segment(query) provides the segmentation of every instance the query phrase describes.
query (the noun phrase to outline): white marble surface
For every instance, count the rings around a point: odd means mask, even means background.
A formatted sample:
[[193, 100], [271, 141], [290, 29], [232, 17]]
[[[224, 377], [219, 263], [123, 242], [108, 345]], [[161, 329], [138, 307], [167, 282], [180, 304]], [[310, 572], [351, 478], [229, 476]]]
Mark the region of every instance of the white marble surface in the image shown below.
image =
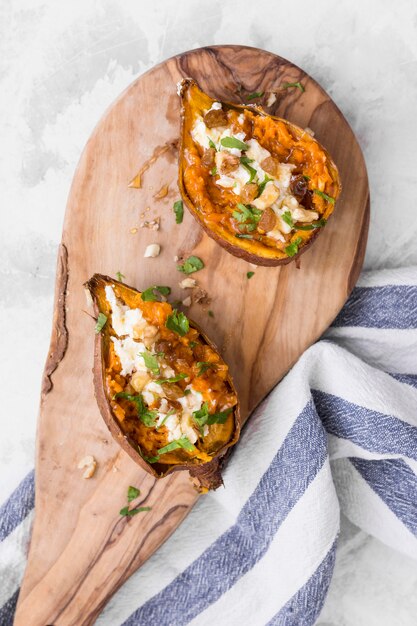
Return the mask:
[[[156, 2], [71, 0], [67, 3], [50, 0], [0, 0], [0, 170], [1, 192], [0, 273], [0, 324], [3, 331], [0, 377], [2, 403], [0, 453], [0, 503], [32, 467], [40, 380], [50, 336], [56, 250], [60, 237], [67, 194], [79, 155], [97, 120], [120, 92], [143, 71], [175, 53], [208, 44], [239, 43], [266, 48], [295, 62], [317, 79], [336, 101], [357, 134], [367, 161], [371, 187], [372, 219], [365, 266], [372, 268], [417, 264], [417, 212], [414, 201], [417, 195], [417, 124], [415, 118], [417, 95], [417, 5], [411, 0], [392, 3], [385, 0], [365, 0], [356, 5], [349, 0], [299, 0], [290, 4], [277, 1], [160, 0]], [[416, 563], [384, 546], [343, 519], [341, 543], [330, 593], [318, 623], [322, 626], [410, 626], [416, 623], [417, 597], [411, 594], [417, 583]]]

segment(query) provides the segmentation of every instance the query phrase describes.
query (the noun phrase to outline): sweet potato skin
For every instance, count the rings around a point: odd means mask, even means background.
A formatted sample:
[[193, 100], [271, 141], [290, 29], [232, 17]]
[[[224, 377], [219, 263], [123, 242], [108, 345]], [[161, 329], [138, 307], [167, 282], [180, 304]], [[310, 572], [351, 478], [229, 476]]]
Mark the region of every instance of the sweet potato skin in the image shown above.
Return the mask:
[[[185, 145], [186, 100], [189, 89], [194, 89], [205, 95], [194, 80], [190, 78], [184, 78], [178, 86], [178, 94], [181, 100], [181, 114], [178, 174], [178, 186], [183, 200], [187, 208], [207, 234], [231, 254], [248, 262], [261, 266], [280, 266], [296, 261], [303, 253], [307, 251], [316, 240], [323, 228], [316, 229], [311, 233], [307, 242], [300, 246], [296, 256], [266, 256], [258, 254], [248, 249], [240, 239], [240, 244], [229, 241], [209, 227], [200, 216], [200, 212], [187, 193], [184, 181], [184, 161], [183, 157]], [[234, 104], [236, 103], [222, 102], [227, 107], [241, 112], [248, 108], [258, 115], [265, 116], [284, 123], [288, 128], [298, 132], [304, 132], [300, 128], [286, 120], [266, 113], [260, 106]], [[321, 145], [320, 147], [326, 155], [336, 189], [334, 196], [335, 200], [339, 197], [342, 187], [337, 168], [329, 153]]]
[[[94, 348], [93, 375], [93, 381], [95, 398], [102, 417], [111, 434], [115, 440], [122, 448], [139, 466], [156, 479], [160, 479], [175, 471], [189, 470], [191, 475], [197, 482], [202, 489], [215, 489], [223, 483], [220, 470], [230, 449], [239, 440], [241, 425], [239, 401], [233, 408], [234, 424], [233, 437], [221, 448], [210, 462], [198, 464], [191, 463], [179, 464], [168, 466], [156, 463], [151, 465], [141, 455], [135, 442], [123, 432], [107, 398], [103, 374], [106, 366], [105, 362], [104, 347], [106, 336], [101, 332], [95, 335]], [[89, 292], [93, 300], [94, 311], [96, 316], [101, 312], [98, 296], [98, 288], [102, 283], [116, 285], [123, 289], [129, 289], [136, 291], [122, 283], [106, 275], [94, 274], [92, 278], [83, 285]], [[202, 331], [195, 322], [190, 321], [190, 328], [197, 330], [202, 340], [219, 355], [219, 351], [215, 345]], [[233, 392], [237, 395], [230, 373], [226, 379]]]

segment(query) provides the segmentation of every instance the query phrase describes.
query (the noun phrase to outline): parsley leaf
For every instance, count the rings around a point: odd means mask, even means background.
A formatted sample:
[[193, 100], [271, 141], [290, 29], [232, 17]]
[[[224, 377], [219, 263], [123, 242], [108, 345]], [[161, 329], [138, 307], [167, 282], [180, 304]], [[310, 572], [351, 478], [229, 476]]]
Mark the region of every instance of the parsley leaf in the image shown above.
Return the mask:
[[116, 271], [116, 276], [118, 281], [123, 283], [123, 279], [126, 277], [119, 271], [117, 273]]
[[332, 204], [334, 204], [335, 200], [334, 198], [321, 191], [317, 189], [314, 189], [313, 192]]
[[216, 367], [215, 363], [207, 362], [197, 362], [197, 367], [199, 368], [197, 376], [199, 377], [200, 376], [205, 373], [208, 369], [215, 369]]
[[282, 88], [285, 89], [293, 87], [298, 88], [301, 92], [305, 92], [305, 89], [303, 85], [299, 82], [287, 82], [282, 84]]
[[235, 234], [236, 239], [237, 238], [246, 239], [253, 239], [253, 236], [248, 234]]
[[189, 321], [185, 314], [174, 309], [171, 315], [168, 316], [165, 325], [168, 329], [176, 333], [181, 336], [185, 336], [189, 330]]
[[247, 273], [247, 278], [249, 279], [253, 277], [255, 273], [256, 272], [250, 271], [248, 272]]
[[299, 246], [302, 242], [303, 241], [301, 237], [297, 237], [294, 241], [285, 248], [285, 251], [288, 256], [291, 257], [295, 256], [298, 252], [298, 248]]
[[294, 222], [291, 214], [290, 211], [285, 211], [281, 216], [281, 217], [286, 224], [292, 228], [294, 228]]
[[178, 224], [182, 223], [183, 219], [184, 212], [183, 203], [180, 199], [174, 203], [173, 208], [174, 213], [176, 218], [176, 223]]
[[248, 181], [247, 180], [247, 184], [251, 183], [255, 178], [257, 175], [257, 171], [253, 167], [248, 164], [254, 161], [252, 160], [254, 159], [249, 159], [248, 157], [244, 156], [240, 158], [240, 162], [245, 169], [247, 170], [250, 175], [250, 177]]
[[101, 312], [98, 315], [95, 327], [95, 332], [96, 334], [100, 333], [102, 329], [103, 329], [107, 322], [107, 316]]
[[155, 380], [154, 382], [158, 383], [159, 384], [174, 383], [184, 379], [188, 377], [189, 376], [185, 373], [181, 373], [169, 378]]
[[213, 318], [214, 318], [214, 312], [212, 310], [208, 310], [208, 315]]
[[193, 412], [193, 418], [199, 427], [201, 434], [205, 425], [211, 425], [216, 423], [223, 424], [226, 422], [227, 418], [231, 412], [233, 408], [230, 408], [223, 412], [216, 413], [210, 414], [208, 408], [208, 404], [206, 401], [199, 410]]
[[212, 176], [217, 175], [218, 171], [217, 172], [217, 167], [213, 167], [210, 171], [210, 173]]
[[211, 414], [209, 416], [207, 423], [209, 425], [211, 425], [215, 423], [224, 424], [232, 410], [232, 408], [230, 408], [225, 411], [217, 413]]
[[241, 203], [237, 203], [237, 210], [233, 211], [233, 216], [242, 226], [242, 230], [251, 231], [256, 230], [257, 226], [262, 214], [262, 211], [256, 208], [249, 205], [245, 205]]
[[215, 143], [208, 137], [207, 137], [209, 145], [209, 147], [217, 151], [217, 149]]
[[157, 301], [160, 295], [165, 296], [170, 295], [171, 291], [170, 287], [164, 286], [152, 286], [145, 290], [141, 294], [141, 299], [144, 301]]
[[149, 410], [145, 403], [141, 394], [135, 395], [129, 394], [125, 392], [117, 392], [114, 397], [117, 398], [122, 398], [134, 403], [136, 407], [139, 419], [148, 427], [154, 427], [157, 415], [157, 411], [153, 410]]
[[267, 175], [265, 175], [265, 177], [263, 181], [258, 185], [258, 193], [256, 197], [257, 197], [261, 196], [265, 188], [267, 183], [273, 180], [272, 178], [271, 178]]
[[137, 488], [133, 486], [129, 486], [127, 494], [127, 500], [129, 503], [135, 499], [140, 495], [140, 490]]
[[159, 375], [160, 371], [159, 365], [156, 356], [151, 354], [148, 352], [141, 352], [140, 355], [143, 359], [146, 367], [155, 375]]
[[189, 258], [185, 260], [183, 264], [177, 265], [177, 269], [185, 274], [190, 274], [200, 270], [204, 268], [204, 262], [198, 257], [194, 256], [190, 256]]
[[141, 512], [150, 511], [152, 507], [139, 507], [129, 510], [128, 506], [124, 507], [120, 510], [120, 515], [123, 516], [133, 516]]
[[194, 451], [195, 447], [186, 436], [183, 436], [179, 439], [171, 442], [162, 448], [158, 449], [158, 459], [159, 455], [167, 453], [180, 448], [184, 449], [188, 451]]
[[220, 142], [223, 147], [230, 148], [234, 148], [243, 151], [248, 150], [249, 146], [245, 143], [234, 137], [223, 137]]
[[264, 94], [264, 92], [253, 92], [247, 96], [247, 100], [251, 100], [253, 99], [262, 97]]
[[322, 218], [322, 219], [307, 225], [298, 225], [296, 228], [299, 230], [307, 231], [319, 228], [324, 227], [326, 223], [326, 219]]

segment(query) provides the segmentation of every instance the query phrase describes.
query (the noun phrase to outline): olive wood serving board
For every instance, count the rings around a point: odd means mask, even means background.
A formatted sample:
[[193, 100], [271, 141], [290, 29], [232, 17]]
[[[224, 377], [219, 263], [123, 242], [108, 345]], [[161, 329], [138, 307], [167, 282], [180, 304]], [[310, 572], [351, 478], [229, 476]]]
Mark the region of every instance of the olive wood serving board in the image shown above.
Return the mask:
[[[112, 275], [121, 270], [127, 283], [141, 290], [153, 284], [171, 285], [174, 300], [190, 295], [177, 285], [184, 276], [177, 271], [174, 256], [199, 255], [207, 267], [194, 276], [211, 297], [210, 305], [193, 304], [187, 313], [215, 340], [230, 368], [239, 393], [243, 420], [335, 318], [356, 282], [363, 261], [369, 220], [369, 189], [363, 156], [352, 131], [333, 101], [313, 79], [288, 61], [262, 50], [240, 46], [220, 46], [194, 50], [165, 61], [136, 80], [107, 111], [90, 138], [79, 163], [70, 192], [59, 254], [52, 337], [43, 380], [37, 442], [36, 475], [36, 510], [28, 561], [14, 622], [18, 626], [82, 626], [92, 624], [111, 596], [157, 549], [181, 522], [199, 497], [184, 471], [157, 482], [142, 470], [114, 443], [96, 407], [92, 382], [94, 326], [82, 284], [95, 272]], [[207, 93], [220, 100], [244, 102], [250, 92], [277, 92], [277, 101], [265, 110], [313, 130], [317, 139], [330, 151], [340, 171], [343, 189], [334, 214], [318, 240], [300, 259], [300, 269], [294, 263], [280, 268], [256, 268], [232, 256], [210, 239], [186, 210], [183, 223], [177, 226], [171, 206], [178, 198], [176, 141], [179, 134], [179, 101], [175, 86], [182, 77], [193, 77]], [[129, 485], [141, 487], [141, 503], [153, 509], [130, 519], [119, 515]], [[85, 455], [93, 455], [99, 464], [93, 477], [85, 480], [77, 466]], [[159, 242], [162, 252], [157, 258], [143, 259], [147, 244]], [[141, 221], [161, 217], [160, 231], [139, 227]], [[281, 89], [282, 83], [299, 81], [305, 86], [305, 93], [296, 88]], [[141, 169], [141, 189], [128, 186]], [[256, 271], [249, 281], [246, 272]]]

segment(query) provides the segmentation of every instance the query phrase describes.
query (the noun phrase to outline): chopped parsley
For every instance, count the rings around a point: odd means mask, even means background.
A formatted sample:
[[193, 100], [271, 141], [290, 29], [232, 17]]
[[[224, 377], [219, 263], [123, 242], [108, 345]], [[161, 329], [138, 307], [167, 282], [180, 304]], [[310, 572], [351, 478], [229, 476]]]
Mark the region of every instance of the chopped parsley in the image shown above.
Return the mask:
[[167, 318], [165, 325], [168, 329], [176, 333], [181, 336], [185, 336], [189, 330], [189, 321], [185, 314], [174, 309], [172, 313]]
[[208, 310], [208, 315], [213, 318], [214, 318], [214, 312], [212, 310]]
[[201, 376], [203, 374], [209, 369], [215, 369], [216, 367], [217, 366], [213, 363], [207, 362], [197, 362], [198, 372], [197, 376]]
[[220, 142], [223, 147], [230, 148], [234, 148], [239, 150], [244, 151], [248, 150], [249, 146], [245, 143], [234, 137], [223, 137]]
[[298, 225], [296, 228], [299, 230], [307, 231], [319, 228], [324, 227], [326, 223], [326, 219], [323, 218], [319, 220], [307, 225]]
[[123, 283], [123, 279], [126, 277], [119, 271], [117, 273], [116, 271], [116, 276], [118, 281]]
[[253, 236], [248, 234], [235, 234], [236, 239], [237, 238], [244, 239], [248, 239], [252, 240], [253, 238]]
[[246, 99], [249, 100], [250, 100], [262, 97], [264, 94], [264, 92], [254, 92], [250, 94], [249, 94]]
[[311, 177], [307, 175], [303, 175], [303, 178], [307, 181], [308, 181], [312, 178]]
[[129, 486], [127, 494], [127, 500], [129, 503], [135, 499], [140, 495], [140, 490], [137, 488], [133, 486]]
[[294, 221], [290, 212], [291, 211], [285, 211], [281, 216], [281, 217], [286, 224], [292, 228], [294, 228]]
[[138, 507], [129, 510], [128, 506], [124, 507], [120, 510], [120, 515], [123, 516], [133, 516], [141, 512], [151, 511], [151, 507], [148, 506], [144, 507]]
[[204, 268], [204, 263], [199, 257], [195, 256], [191, 256], [185, 260], [183, 264], [177, 265], [177, 269], [187, 275], [195, 272], [200, 270]]
[[249, 205], [245, 205], [239, 202], [236, 206], [237, 210], [233, 211], [233, 216], [239, 223], [239, 229], [244, 231], [249, 232], [256, 230], [257, 226], [262, 214], [262, 211], [256, 208]]
[[217, 151], [217, 149], [215, 143], [208, 137], [207, 137], [209, 145], [209, 147]]
[[107, 322], [107, 316], [101, 312], [98, 315], [95, 327], [95, 333], [98, 334], [102, 331]]
[[155, 301], [159, 300], [160, 296], [166, 296], [170, 295], [171, 291], [170, 287], [166, 286], [152, 286], [145, 290], [141, 294], [141, 299], [144, 301]]
[[250, 271], [248, 272], [247, 273], [247, 278], [249, 279], [253, 277], [255, 273], [254, 271]]
[[267, 175], [265, 175], [265, 177], [263, 181], [258, 185], [258, 193], [256, 197], [257, 197], [261, 196], [264, 190], [267, 183], [273, 180], [272, 178], [271, 178]]
[[178, 224], [182, 223], [183, 219], [184, 212], [183, 203], [180, 199], [174, 203], [173, 207], [174, 215], [175, 213], [176, 223]]
[[231, 412], [233, 408], [230, 408], [223, 412], [216, 413], [210, 414], [208, 408], [208, 404], [206, 401], [199, 410], [193, 412], [193, 418], [196, 423], [199, 427], [201, 434], [205, 425], [211, 425], [216, 423], [223, 424], [226, 422], [227, 418]]
[[157, 427], [157, 430], [160, 430], [165, 423], [169, 417], [175, 413], [175, 409], [171, 409], [165, 416], [163, 420], [161, 422]]
[[189, 344], [190, 348], [192, 349], [198, 345], [199, 344], [195, 341], [191, 341]]
[[165, 446], [159, 449], [157, 457], [153, 457], [159, 459], [159, 455], [173, 451], [180, 448], [189, 451], [194, 451], [195, 447], [185, 435], [179, 439], [171, 442]]
[[328, 195], [320, 190], [316, 189], [314, 189], [313, 192], [332, 204], [334, 204], [335, 200], [334, 198]]
[[247, 170], [250, 175], [250, 177], [248, 181], [247, 180], [247, 184], [251, 183], [255, 178], [257, 175], [257, 171], [251, 166], [249, 165], [255, 160], [249, 158], [245, 156], [241, 156], [243, 157], [240, 157], [240, 162], [245, 169]]
[[301, 92], [305, 92], [305, 89], [301, 82], [287, 82], [282, 84], [282, 88], [285, 89], [294, 87], [299, 89]]
[[188, 377], [189, 376], [185, 373], [181, 373], [169, 378], [155, 380], [154, 382], [158, 383], [159, 384], [175, 383]]
[[210, 173], [212, 176], [217, 175], [218, 171], [217, 172], [217, 167], [213, 167], [210, 171]]
[[136, 407], [138, 416], [144, 425], [148, 427], [154, 427], [157, 415], [157, 411], [149, 410], [144, 401], [142, 394], [135, 395], [129, 394], [125, 392], [119, 392], [115, 394], [114, 398], [122, 398], [134, 403]]
[[146, 367], [155, 375], [159, 375], [160, 371], [159, 365], [156, 356], [151, 354], [148, 352], [141, 352], [140, 355], [143, 359]]
[[301, 244], [303, 240], [301, 237], [298, 237], [285, 248], [285, 251], [288, 256], [291, 257], [295, 256], [298, 252], [299, 245]]

